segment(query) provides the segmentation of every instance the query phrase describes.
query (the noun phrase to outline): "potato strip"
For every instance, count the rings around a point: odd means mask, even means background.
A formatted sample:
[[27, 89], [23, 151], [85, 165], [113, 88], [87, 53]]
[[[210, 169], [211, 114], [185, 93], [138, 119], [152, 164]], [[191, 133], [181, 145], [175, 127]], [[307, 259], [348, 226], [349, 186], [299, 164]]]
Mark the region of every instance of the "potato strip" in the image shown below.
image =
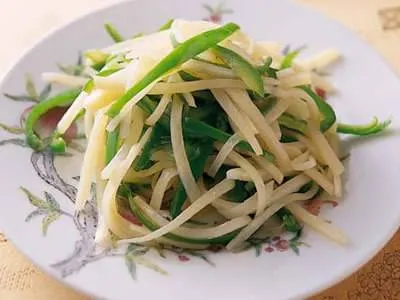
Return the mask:
[[334, 151], [324, 136], [316, 126], [310, 122], [309, 127], [309, 134], [312, 140], [312, 141], [319, 150], [321, 155], [325, 162], [331, 169], [334, 175], [341, 175], [344, 171], [344, 167], [342, 163], [336, 155]]
[[84, 116], [84, 127], [85, 137], [88, 139], [92, 130], [94, 122], [95, 115], [93, 112], [93, 111], [87, 109]]
[[319, 217], [312, 214], [298, 204], [296, 203], [287, 204], [287, 208], [292, 212], [295, 217], [309, 226], [316, 231], [321, 233], [330, 239], [339, 244], [344, 245], [348, 244], [348, 239], [342, 231], [331, 224], [323, 220]]
[[290, 101], [284, 98], [280, 98], [276, 104], [265, 116], [265, 121], [269, 124], [270, 124], [278, 119], [288, 108], [290, 104]]
[[[227, 171], [226, 176], [229, 179], [244, 181], [252, 181], [252, 179], [250, 177], [243, 169], [239, 168], [235, 168]], [[272, 175], [267, 171], [263, 169], [257, 169], [257, 171], [260, 175], [264, 181], [268, 181], [272, 179]]]
[[208, 171], [208, 173], [211, 177], [215, 177], [216, 174], [223, 164], [225, 160], [229, 155], [231, 151], [233, 151], [234, 147], [241, 141], [241, 137], [237, 134], [233, 134], [222, 147], [212, 164]]
[[231, 98], [238, 106], [242, 111], [246, 113], [253, 123], [259, 130], [260, 136], [268, 147], [275, 156], [277, 160], [282, 166], [285, 169], [290, 169], [290, 161], [288, 156], [282, 145], [279, 141], [275, 136], [271, 128], [265, 121], [264, 117], [250, 98], [245, 90], [231, 89], [227, 89], [226, 91]]
[[284, 175], [281, 170], [271, 163], [264, 158], [262, 157], [253, 156], [253, 158], [257, 163], [257, 164], [270, 174], [274, 180], [278, 183], [282, 183], [283, 179], [284, 179]]
[[110, 227], [109, 225], [112, 221], [112, 216], [111, 212], [114, 205], [116, 195], [119, 187], [123, 179], [134, 160], [137, 158], [146, 142], [147, 142], [151, 134], [152, 130], [150, 127], [143, 135], [139, 142], [131, 147], [125, 159], [120, 163], [118, 168], [112, 175], [108, 181], [105, 188], [102, 199], [101, 208], [104, 214], [104, 218], [105, 226]]
[[212, 90], [212, 92], [215, 97], [217, 101], [232, 120], [239, 129], [243, 133], [244, 137], [251, 146], [254, 151], [257, 155], [262, 155], [263, 151], [257, 139], [251, 129], [252, 128], [249, 124], [249, 118], [247, 123], [245, 118], [243, 119], [240, 112], [232, 102], [228, 95], [224, 91], [220, 90]]
[[[185, 226], [181, 226], [170, 232], [182, 236], [187, 236], [191, 238], [200, 239], [212, 239], [218, 237], [223, 236], [229, 233], [237, 230], [244, 227], [251, 221], [250, 217], [246, 216], [242, 216], [225, 222], [216, 226], [196, 228]], [[166, 226], [170, 222], [165, 218], [163, 217], [156, 211], [144, 201], [139, 198], [134, 199], [139, 205], [146, 215], [150, 217], [150, 219], [154, 221], [161, 226]]]
[[280, 209], [291, 203], [295, 201], [304, 200], [304, 194], [292, 194], [284, 198], [268, 207], [261, 215], [255, 217], [249, 225], [245, 228], [227, 245], [227, 249], [233, 251], [239, 246], [253, 234], [271, 217]]
[[104, 147], [105, 135], [105, 128], [107, 124], [108, 117], [104, 113], [104, 111], [99, 111], [96, 116], [92, 132], [91, 132], [81, 168], [79, 184], [75, 204], [76, 210], [81, 211], [89, 199], [90, 195], [92, 181], [96, 174], [96, 167], [99, 163], [99, 149]]
[[175, 97], [172, 102], [171, 121], [170, 123], [172, 148], [174, 153], [176, 164], [180, 179], [191, 202], [193, 202], [199, 198], [201, 194], [200, 190], [192, 173], [185, 149], [183, 137], [182, 124], [182, 118], [183, 104], [179, 97]]
[[141, 243], [150, 241], [158, 238], [163, 236], [168, 233], [179, 228], [183, 224], [190, 219], [197, 213], [201, 210], [226, 193], [234, 187], [234, 181], [226, 179], [216, 185], [194, 202], [172, 221], [166, 225], [156, 230], [145, 236], [122, 241], [118, 242], [122, 244], [137, 243]]
[[316, 160], [311, 156], [310, 155], [308, 151], [307, 151], [302, 154], [301, 154], [292, 161], [292, 166], [294, 170], [299, 171], [303, 171], [315, 167], [317, 164]]
[[331, 195], [334, 195], [334, 188], [332, 183], [322, 174], [315, 168], [314, 168], [303, 171], [306, 173], [304, 174], [306, 174], [321, 186], [325, 191]]
[[202, 90], [216, 89], [235, 88], [241, 88], [245, 89], [246, 87], [243, 81], [235, 79], [203, 79], [205, 80], [187, 81], [188, 82], [171, 83], [159, 82], [150, 90], [148, 94], [153, 95], [159, 95], [181, 93], [189, 93]]
[[264, 186], [264, 182], [262, 178], [255, 167], [246, 159], [242, 156], [234, 151], [231, 151], [228, 156], [231, 160], [235, 162], [247, 173], [254, 183], [257, 191], [257, 209], [256, 214], [260, 214], [263, 210], [267, 204], [268, 198]]
[[153, 190], [152, 196], [150, 202], [150, 206], [154, 208], [156, 210], [160, 210], [161, 208], [163, 198], [165, 193], [170, 185], [171, 181], [178, 175], [178, 171], [174, 168], [167, 168], [162, 171], [162, 172]]
[[83, 106], [85, 99], [88, 95], [86, 92], [81, 92], [80, 94], [72, 104], [71, 106], [63, 116], [57, 125], [57, 131], [60, 135], [64, 134], [71, 125], [75, 120], [75, 119], [83, 108]]

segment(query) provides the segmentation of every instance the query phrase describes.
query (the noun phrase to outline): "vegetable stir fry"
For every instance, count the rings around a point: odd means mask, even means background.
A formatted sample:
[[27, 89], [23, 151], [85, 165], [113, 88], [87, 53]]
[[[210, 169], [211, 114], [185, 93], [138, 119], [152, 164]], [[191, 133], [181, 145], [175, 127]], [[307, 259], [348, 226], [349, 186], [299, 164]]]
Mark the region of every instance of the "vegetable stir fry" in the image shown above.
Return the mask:
[[[95, 241], [105, 247], [110, 246], [116, 235], [119, 244], [133, 243], [164, 244], [193, 249], [204, 249], [217, 245], [232, 251], [244, 250], [252, 241], [285, 231], [299, 237], [305, 225], [341, 244], [347, 244], [347, 238], [341, 230], [307, 210], [307, 204], [317, 198], [340, 198], [342, 193], [342, 176], [344, 171], [338, 133], [365, 136], [380, 133], [390, 125], [390, 120], [380, 123], [376, 118], [368, 125], [352, 125], [339, 123], [334, 110], [325, 99], [335, 91], [321, 71], [340, 58], [338, 51], [328, 50], [309, 60], [299, 60], [300, 49], [283, 53], [277, 43], [253, 41], [234, 23], [219, 25], [204, 21], [169, 20], [155, 33], [126, 39], [109, 23], [104, 27], [116, 44], [102, 49], [91, 49], [85, 52], [81, 71], [73, 74], [46, 73], [42, 77], [47, 81], [64, 85], [71, 89], [36, 105], [27, 117], [25, 124], [26, 141], [36, 152], [48, 149], [58, 154], [66, 151], [68, 145], [63, 136], [73, 122], [82, 122], [87, 140], [76, 201], [76, 211], [84, 209], [95, 183], [99, 220]], [[35, 125], [42, 115], [56, 107], [69, 107], [50, 138], [44, 139], [35, 132]]]

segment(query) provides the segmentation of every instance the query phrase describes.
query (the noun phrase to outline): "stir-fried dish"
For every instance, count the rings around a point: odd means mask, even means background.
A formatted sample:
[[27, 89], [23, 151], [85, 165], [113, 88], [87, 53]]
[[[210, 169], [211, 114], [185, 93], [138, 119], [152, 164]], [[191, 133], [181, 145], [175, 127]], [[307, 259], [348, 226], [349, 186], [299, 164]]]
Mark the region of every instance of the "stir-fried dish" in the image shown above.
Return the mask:
[[[299, 59], [299, 50], [282, 49], [278, 43], [254, 41], [234, 23], [219, 25], [204, 21], [171, 20], [155, 33], [125, 40], [111, 24], [105, 27], [116, 43], [103, 49], [91, 49], [84, 53], [83, 71], [78, 75], [43, 73], [44, 80], [73, 88], [36, 105], [25, 120], [26, 142], [35, 150], [49, 149], [55, 153], [63, 153], [69, 145], [64, 133], [75, 122], [82, 122], [87, 141], [80, 174], [76, 205], [76, 211], [83, 210], [92, 192], [96, 194], [98, 213], [96, 242], [103, 246], [131, 243], [177, 246], [182, 248], [201, 249], [218, 246], [234, 252], [245, 249], [252, 239], [274, 235], [278, 232], [289, 232], [299, 236], [304, 225], [341, 244], [347, 244], [346, 235], [332, 224], [312, 213], [307, 207], [315, 200], [340, 198], [342, 193], [343, 155], [340, 150], [339, 134], [370, 135], [383, 131], [391, 122], [381, 123], [376, 119], [366, 126], [339, 123], [334, 111], [326, 99], [335, 90], [324, 74], [325, 69], [341, 57], [336, 50], [327, 50], [309, 59]], [[51, 138], [43, 139], [35, 130], [35, 125], [42, 115], [54, 107], [68, 107]]]

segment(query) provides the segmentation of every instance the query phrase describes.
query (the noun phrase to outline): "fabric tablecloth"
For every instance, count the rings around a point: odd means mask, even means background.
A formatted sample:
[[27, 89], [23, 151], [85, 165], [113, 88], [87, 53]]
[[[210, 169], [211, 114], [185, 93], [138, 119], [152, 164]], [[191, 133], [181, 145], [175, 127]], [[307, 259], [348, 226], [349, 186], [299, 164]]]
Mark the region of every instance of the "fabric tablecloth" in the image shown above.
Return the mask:
[[[4, 1], [0, 2], [0, 34], [3, 42], [0, 48], [0, 77], [24, 50], [48, 30], [67, 22], [91, 10], [118, 1], [116, 0], [69, 0], [67, 5], [65, 1], [57, 0], [38, 0], [32, 1], [20, 0]], [[296, 0], [302, 4], [312, 7], [348, 26], [351, 30], [355, 31], [380, 52], [395, 69], [400, 73], [400, 0]], [[391, 241], [373, 260], [359, 271], [344, 281], [319, 295], [311, 298], [315, 300], [354, 299], [366, 300], [371, 299], [400, 300], [400, 231]], [[0, 234], [0, 299], [14, 300], [47, 299], [70, 300], [89, 299], [44, 274], [36, 268], [14, 248], [4, 235]]]

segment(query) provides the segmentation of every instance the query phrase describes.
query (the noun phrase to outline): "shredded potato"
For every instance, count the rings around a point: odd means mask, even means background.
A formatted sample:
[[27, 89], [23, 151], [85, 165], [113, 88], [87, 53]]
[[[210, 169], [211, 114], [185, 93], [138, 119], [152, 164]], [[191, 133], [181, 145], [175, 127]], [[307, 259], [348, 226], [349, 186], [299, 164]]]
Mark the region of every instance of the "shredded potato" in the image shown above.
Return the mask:
[[249, 119], [243, 118], [240, 112], [232, 102], [226, 93], [219, 90], [212, 90], [212, 92], [218, 102], [230, 117], [235, 124], [243, 134], [245, 138], [252, 147], [254, 151], [257, 155], [261, 155], [263, 151], [252, 129], [252, 125]]
[[107, 116], [105, 116], [104, 111], [99, 111], [96, 116], [93, 128], [89, 138], [87, 149], [82, 166], [80, 179], [78, 191], [75, 204], [77, 210], [82, 210], [89, 199], [90, 195], [91, 183], [92, 178], [96, 175], [96, 167], [99, 163], [99, 149], [104, 148], [105, 132], [105, 128], [107, 121]]
[[203, 79], [205, 80], [200, 80], [184, 82], [174, 83], [169, 83], [161, 82], [156, 84], [149, 92], [150, 95], [168, 94], [175, 93], [189, 93], [202, 90], [215, 89], [235, 88], [239, 87], [246, 88], [243, 82], [239, 80], [235, 79]]
[[[73, 123], [82, 121], [87, 142], [82, 164], [76, 200], [76, 211], [86, 210], [88, 201], [97, 198], [98, 225], [95, 236], [96, 245], [111, 247], [116, 236], [118, 246], [133, 243], [147, 245], [165, 245], [190, 249], [207, 249], [211, 246], [221, 246], [230, 251], [238, 251], [268, 238], [265, 232], [271, 232], [271, 224], [300, 236], [303, 224], [344, 246], [349, 240], [339, 229], [303, 208], [303, 201], [322, 199], [336, 200], [343, 195], [342, 177], [345, 170], [341, 157], [339, 133], [370, 134], [369, 128], [341, 123], [326, 98], [336, 90], [322, 71], [341, 57], [336, 50], [328, 50], [308, 60], [298, 60], [296, 51], [286, 48], [287, 53], [283, 53], [284, 46], [278, 43], [255, 41], [233, 24], [220, 25], [206, 21], [173, 20], [163, 31], [123, 41], [102, 49], [91, 49], [85, 52], [85, 58], [76, 76], [58, 73], [45, 73], [41, 76], [46, 81], [76, 88], [53, 107], [68, 107], [49, 143], [35, 135], [35, 127], [26, 141], [34, 148], [63, 150], [68, 143], [64, 136]], [[388, 126], [378, 123], [370, 132], [378, 133]]]
[[226, 179], [221, 182], [201, 196], [200, 198], [188, 207], [185, 211], [172, 221], [166, 225], [155, 231], [143, 237], [140, 237], [128, 240], [122, 240], [121, 243], [139, 243], [153, 240], [166, 234], [167, 233], [176, 229], [192, 217], [199, 211], [227, 192], [233, 188], [234, 182], [231, 180]]

